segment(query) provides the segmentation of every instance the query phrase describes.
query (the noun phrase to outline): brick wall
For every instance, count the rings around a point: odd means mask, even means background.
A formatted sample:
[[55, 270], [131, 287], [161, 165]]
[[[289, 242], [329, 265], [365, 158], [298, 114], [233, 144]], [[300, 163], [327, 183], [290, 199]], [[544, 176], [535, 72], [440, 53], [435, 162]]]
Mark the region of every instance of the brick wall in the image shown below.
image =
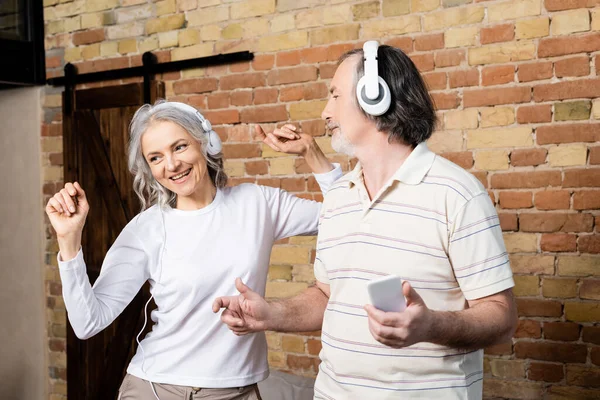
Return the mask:
[[[441, 122], [429, 147], [473, 173], [487, 187], [499, 213], [515, 276], [520, 322], [513, 341], [485, 350], [485, 397], [530, 399], [600, 398], [600, 150], [600, 3], [596, 0], [390, 0], [376, 1], [312, 0], [166, 0], [155, 2], [144, 0], [44, 0], [48, 76], [59, 76], [66, 61], [76, 63], [82, 73], [140, 64], [143, 51], [155, 51], [163, 62], [249, 49], [257, 55], [252, 62], [164, 74], [168, 99], [187, 102], [204, 110], [224, 140], [227, 169], [234, 183], [249, 182], [281, 187], [306, 198], [321, 199], [318, 188], [301, 159], [276, 153], [251, 138], [251, 125], [258, 122], [270, 128], [284, 121], [294, 121], [315, 137], [327, 154], [348, 170], [354, 161], [333, 153], [319, 115], [327, 99], [327, 89], [338, 55], [372, 37], [401, 48], [408, 53], [423, 73], [437, 105]], [[46, 251], [50, 399], [65, 399], [65, 316], [55, 258], [57, 246], [48, 228]], [[282, 240], [273, 250], [267, 292], [269, 297], [290, 296], [312, 284], [315, 237]], [[320, 345], [318, 331], [301, 335], [268, 334], [270, 364], [275, 368], [309, 376], [316, 375]], [[48, 88], [45, 103], [45, 122], [41, 128], [46, 197], [62, 184], [62, 158], [60, 92]]]

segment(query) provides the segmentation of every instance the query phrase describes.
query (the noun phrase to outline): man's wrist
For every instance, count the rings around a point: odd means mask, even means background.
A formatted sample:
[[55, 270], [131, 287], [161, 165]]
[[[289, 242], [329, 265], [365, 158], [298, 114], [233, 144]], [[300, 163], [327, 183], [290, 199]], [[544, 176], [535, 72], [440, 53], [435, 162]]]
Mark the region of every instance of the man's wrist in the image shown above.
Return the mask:
[[312, 139], [306, 150], [305, 154], [303, 156], [311, 169], [313, 173], [326, 173], [330, 171], [334, 168], [331, 162], [329, 161], [320, 148], [316, 143], [314, 139]]

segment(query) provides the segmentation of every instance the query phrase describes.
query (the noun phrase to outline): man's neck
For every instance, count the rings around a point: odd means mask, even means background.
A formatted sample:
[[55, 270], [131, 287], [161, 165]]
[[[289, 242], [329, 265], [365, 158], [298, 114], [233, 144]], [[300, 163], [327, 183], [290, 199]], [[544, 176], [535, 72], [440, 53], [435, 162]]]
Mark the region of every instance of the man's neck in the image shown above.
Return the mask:
[[381, 135], [378, 139], [376, 143], [372, 143], [365, 149], [360, 149], [363, 151], [357, 151], [357, 157], [361, 164], [363, 171], [364, 182], [370, 198], [373, 199], [401, 166], [414, 148], [407, 145], [398, 143], [388, 143], [387, 139], [387, 135]]

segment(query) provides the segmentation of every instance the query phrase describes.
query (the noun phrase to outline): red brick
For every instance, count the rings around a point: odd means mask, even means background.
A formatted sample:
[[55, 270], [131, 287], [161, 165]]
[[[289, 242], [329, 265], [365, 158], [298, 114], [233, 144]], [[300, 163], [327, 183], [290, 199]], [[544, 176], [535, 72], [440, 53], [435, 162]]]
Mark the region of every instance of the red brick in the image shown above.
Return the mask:
[[302, 192], [306, 191], [306, 180], [303, 176], [299, 178], [286, 178], [282, 179], [281, 184], [281, 188], [289, 192]]
[[315, 357], [298, 356], [289, 354], [287, 356], [287, 364], [291, 369], [300, 370], [313, 370], [313, 372], [316, 372], [315, 365]]
[[62, 188], [57, 186], [57, 184], [53, 182], [48, 182], [50, 183], [44, 183], [43, 188], [43, 194], [46, 195], [53, 195], [57, 193], [58, 191], [62, 189]]
[[555, 62], [555, 73], [557, 77], [585, 76], [590, 74], [590, 61], [588, 56], [579, 56], [565, 59]]
[[223, 154], [226, 159], [250, 158], [259, 157], [261, 156], [261, 149], [260, 145], [252, 143], [232, 144], [227, 144], [227, 143], [223, 145]]
[[491, 187], [495, 189], [526, 188], [536, 188], [550, 186], [560, 186], [561, 182], [561, 175], [560, 171], [531, 171], [529, 172], [519, 172], [497, 173], [491, 176]]
[[210, 66], [206, 68], [205, 72], [206, 76], [210, 76], [219, 77], [230, 74], [229, 73], [228, 66], [226, 65], [213, 65], [215, 66]]
[[575, 235], [562, 233], [552, 233], [550, 234], [543, 234], [540, 243], [540, 247], [542, 251], [557, 252], [573, 252], [577, 250], [577, 238]]
[[536, 342], [519, 342], [514, 345], [515, 353], [516, 358], [527, 358], [536, 360], [562, 362], [585, 362], [587, 355], [587, 346], [580, 344], [552, 343]]
[[289, 101], [321, 99], [327, 98], [328, 94], [328, 90], [327, 85], [323, 82], [317, 82], [315, 83], [310, 83], [301, 85], [289, 86], [283, 87], [280, 91], [280, 101], [284, 102]]
[[514, 81], [515, 69], [514, 65], [504, 65], [502, 66], [498, 66], [484, 67], [482, 71], [482, 85], [487, 86], [498, 85], [508, 83]]
[[501, 208], [508, 209], [512, 209], [529, 208], [533, 206], [532, 201], [532, 192], [503, 192], [505, 191], [499, 193], [499, 204]]
[[533, 88], [533, 97], [536, 102], [542, 102], [552, 100], [559, 100], [579, 98], [591, 98], [600, 97], [600, 78], [594, 79], [586, 79], [539, 85]]
[[273, 106], [266, 106], [258, 107], [246, 108], [241, 111], [241, 122], [246, 123], [273, 122], [286, 121], [288, 117], [287, 111], [284, 105], [277, 105]]
[[488, 173], [485, 171], [472, 171], [471, 174], [475, 176], [481, 183], [485, 188], [489, 188], [488, 177]]
[[513, 166], [536, 166], [545, 163], [547, 154], [547, 150], [542, 148], [536, 149], [527, 149], [515, 150], [511, 151], [510, 156], [510, 164]]
[[309, 64], [325, 61], [329, 60], [328, 48], [324, 46], [322, 47], [317, 47], [302, 49], [300, 52], [302, 62]]
[[514, 335], [515, 338], [541, 338], [541, 324], [539, 321], [519, 319], [518, 325]]
[[250, 105], [252, 103], [252, 99], [253, 95], [251, 90], [243, 90], [241, 91], [236, 91], [231, 93], [230, 97], [231, 105], [238, 106]]
[[276, 188], [280, 188], [281, 186], [281, 180], [277, 178], [258, 178], [257, 180], [257, 184]]
[[299, 124], [303, 132], [310, 135], [314, 137], [319, 136], [323, 136], [325, 133], [325, 120], [312, 120], [308, 121], [303, 121]]
[[517, 231], [518, 229], [518, 218], [516, 214], [512, 213], [498, 213], [498, 216], [501, 228], [504, 231]]
[[538, 127], [536, 130], [536, 140], [538, 144], [554, 144], [580, 142], [596, 142], [600, 141], [600, 124], [590, 124], [586, 123], [578, 124], [555, 124], [548, 126]]
[[248, 62], [235, 62], [237, 63], [230, 64], [229, 67], [229, 71], [233, 73], [246, 72], [250, 69], [250, 63]]
[[421, 73], [433, 70], [434, 68], [434, 61], [433, 54], [427, 53], [428, 54], [411, 55], [410, 58]]
[[460, 103], [460, 99], [457, 92], [439, 93], [432, 93], [431, 96], [437, 110], [450, 109], [457, 108]]
[[258, 55], [256, 56], [255, 56], [252, 62], [252, 68], [257, 71], [269, 70], [273, 67], [275, 58], [274, 55]]
[[499, 356], [504, 355], [508, 355], [512, 354], [513, 350], [511, 342], [504, 342], [506, 343], [495, 344], [497, 345], [490, 346], [484, 349], [484, 351], [486, 355], [495, 355]]
[[473, 154], [469, 150], [464, 152], [453, 152], [443, 153], [440, 155], [449, 160], [464, 169], [470, 169], [473, 165], [474, 160], [473, 159]]
[[600, 235], [596, 235], [592, 235], [580, 236], [578, 243], [578, 248], [580, 252], [585, 253], [589, 253], [596, 254], [600, 253]]
[[48, 136], [62, 136], [63, 131], [63, 127], [62, 123], [51, 123], [53, 124], [48, 124]]
[[413, 42], [412, 38], [408, 37], [395, 37], [397, 38], [390, 39], [386, 41], [385, 42], [386, 45], [392, 46], [400, 49], [405, 53], [407, 54], [412, 52], [413, 50]]
[[267, 81], [269, 85], [276, 85], [309, 81], [313, 81], [317, 79], [317, 68], [314, 66], [301, 66], [299, 67], [273, 70], [268, 73]]
[[600, 168], [590, 168], [588, 169], [575, 169], [565, 170], [564, 174], [564, 178], [563, 187], [600, 187]]
[[560, 302], [552, 300], [527, 299], [521, 298], [517, 298], [516, 301], [518, 312], [520, 316], [547, 317], [558, 317], [562, 315], [562, 306]]
[[76, 32], [72, 34], [72, 39], [73, 45], [77, 46], [95, 43], [101, 42], [105, 40], [105, 33], [103, 28], [96, 29]]
[[600, 146], [596, 146], [598, 147], [593, 147], [589, 148], [589, 164], [592, 165], [600, 165]]
[[50, 350], [54, 352], [65, 352], [66, 350], [66, 341], [63, 339], [49, 339], [49, 342], [48, 340]]
[[442, 90], [446, 88], [447, 80], [447, 76], [445, 72], [433, 72], [431, 73], [427, 73], [422, 75], [429, 90]]
[[510, 87], [506, 88], [481, 89], [471, 90], [465, 90], [463, 93], [464, 108], [470, 107], [487, 106], [505, 104], [529, 102], [531, 99], [531, 88], [527, 87]]
[[589, 210], [600, 209], [600, 190], [586, 190], [582, 191], [575, 191], [573, 197], [573, 208], [576, 210]]
[[479, 85], [479, 71], [476, 67], [471, 69], [452, 71], [448, 73], [449, 79], [450, 88], [462, 87], [477, 86]]
[[578, 36], [568, 35], [561, 37], [541, 39], [538, 48], [538, 57], [543, 58], [570, 54], [594, 52], [595, 51], [600, 50], [600, 33], [595, 33]]
[[247, 142], [251, 141], [251, 132], [254, 132], [254, 127], [245, 124], [236, 125], [223, 127], [225, 131], [226, 137], [227, 135], [229, 141], [236, 142]]
[[319, 77], [322, 79], [328, 79], [333, 77], [337, 68], [337, 63], [326, 63], [324, 64], [320, 64], [319, 67]]
[[55, 57], [46, 57], [46, 60], [45, 64], [46, 68], [55, 68], [62, 67], [63, 62], [63, 58], [58, 56], [53, 56]]
[[552, 122], [552, 105], [548, 104], [542, 105], [522, 106], [517, 109], [517, 122], [521, 124], [535, 123], [548, 122]]
[[49, 293], [51, 295], [60, 296], [62, 293], [62, 287], [61, 283], [57, 282], [47, 282]]
[[174, 82], [173, 86], [173, 90], [175, 94], [187, 94], [198, 93], [211, 92], [217, 90], [218, 82], [216, 78], [201, 78], [199, 79], [191, 79]]
[[252, 88], [256, 87], [265, 86], [266, 82], [265, 75], [264, 73], [247, 73], [245, 74], [240, 74], [230, 75], [224, 76], [220, 78], [220, 88], [223, 90], [231, 90], [239, 88]]
[[520, 222], [520, 230], [524, 232], [591, 232], [593, 225], [593, 218], [590, 214], [556, 213], [521, 213], [519, 218]]
[[480, 31], [480, 41], [482, 45], [485, 44], [510, 41], [514, 38], [514, 24], [503, 24], [490, 27], [482, 27]]
[[543, 329], [544, 334], [544, 338], [549, 340], [566, 341], [578, 341], [580, 334], [580, 325], [575, 323], [569, 322], [544, 322]]
[[309, 354], [313, 355], [317, 355], [320, 353], [322, 346], [321, 341], [316, 339], [308, 339], [307, 342], [307, 349]]
[[417, 51], [429, 51], [444, 48], [444, 33], [437, 33], [439, 34], [434, 34], [419, 36], [414, 39], [414, 49]]
[[540, 191], [535, 194], [535, 205], [537, 209], [542, 210], [570, 209], [570, 191], [562, 190], [548, 190], [546, 191]]
[[63, 153], [50, 153], [49, 156], [50, 165], [57, 166], [63, 165]]
[[301, 55], [299, 50], [293, 50], [295, 51], [282, 52], [277, 54], [276, 61], [276, 65], [279, 67], [284, 66], [288, 66], [297, 65], [301, 63]]
[[230, 94], [227, 92], [223, 92], [219, 93], [209, 94], [207, 98], [208, 109], [214, 109], [225, 108], [229, 107], [229, 100]]
[[528, 379], [536, 381], [553, 382], [557, 382], [561, 381], [564, 377], [563, 364], [555, 364], [535, 362], [531, 362], [529, 366], [527, 375]]
[[273, 103], [277, 102], [277, 100], [279, 93], [277, 89], [273, 88], [257, 88], [254, 92], [254, 104], [258, 105], [262, 104]]
[[579, 292], [579, 297], [582, 299], [600, 300], [600, 280], [596, 279], [585, 279], [581, 284]]
[[204, 115], [213, 125], [226, 124], [232, 124], [240, 122], [240, 118], [238, 110], [234, 109], [225, 109], [227, 110], [209, 111], [204, 111]]
[[591, 343], [595, 344], [600, 345], [600, 326], [584, 326], [582, 330], [582, 338], [583, 342], [587, 343]]
[[440, 68], [444, 67], [455, 66], [460, 65], [465, 59], [465, 50], [456, 49], [452, 50], [439, 51], [435, 53], [435, 66]]
[[521, 64], [518, 67], [518, 78], [519, 82], [528, 82], [538, 80], [550, 79], [553, 75], [553, 67], [552, 62], [535, 62], [537, 63]]
[[590, 367], [586, 366], [574, 365], [566, 365], [566, 383], [570, 385], [588, 387], [600, 387], [600, 369], [592, 366]]
[[362, 46], [359, 44], [345, 43], [340, 44], [332, 44], [327, 47], [328, 59], [330, 61], [338, 61], [341, 56], [347, 52], [354, 49]]
[[593, 7], [593, 6], [598, 4], [598, 0], [545, 0], [544, 4], [547, 11], [558, 11], [579, 8]]

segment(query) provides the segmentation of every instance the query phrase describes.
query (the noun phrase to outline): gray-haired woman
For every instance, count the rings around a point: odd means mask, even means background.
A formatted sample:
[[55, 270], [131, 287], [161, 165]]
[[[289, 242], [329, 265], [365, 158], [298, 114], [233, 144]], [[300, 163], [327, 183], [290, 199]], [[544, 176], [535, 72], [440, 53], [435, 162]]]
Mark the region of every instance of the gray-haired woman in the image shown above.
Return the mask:
[[[295, 235], [316, 233], [321, 203], [297, 198], [282, 190], [250, 184], [227, 187], [219, 139], [207, 120], [193, 107], [175, 101], [142, 106], [134, 115], [130, 128], [129, 168], [134, 175], [134, 187], [144, 209], [122, 231], [106, 255], [101, 272], [93, 287], [89, 283], [81, 250], [81, 234], [89, 208], [84, 192], [78, 183], [69, 183], [48, 202], [46, 211], [57, 234], [60, 251], [58, 256], [65, 303], [71, 325], [79, 339], [89, 338], [104, 329], [121, 313], [146, 281], [150, 282], [152, 295], [157, 305], [151, 316], [154, 326], [141, 343], [120, 389], [120, 399], [238, 399], [260, 399], [256, 384], [268, 376], [266, 339], [262, 334], [236, 337], [210, 308], [216, 294], [235, 294], [234, 279], [240, 277], [263, 296], [273, 241]], [[341, 174], [341, 169], [329, 162], [309, 135], [298, 133], [291, 124], [267, 134], [258, 128], [264, 142], [277, 150], [304, 155], [324, 192]]]

